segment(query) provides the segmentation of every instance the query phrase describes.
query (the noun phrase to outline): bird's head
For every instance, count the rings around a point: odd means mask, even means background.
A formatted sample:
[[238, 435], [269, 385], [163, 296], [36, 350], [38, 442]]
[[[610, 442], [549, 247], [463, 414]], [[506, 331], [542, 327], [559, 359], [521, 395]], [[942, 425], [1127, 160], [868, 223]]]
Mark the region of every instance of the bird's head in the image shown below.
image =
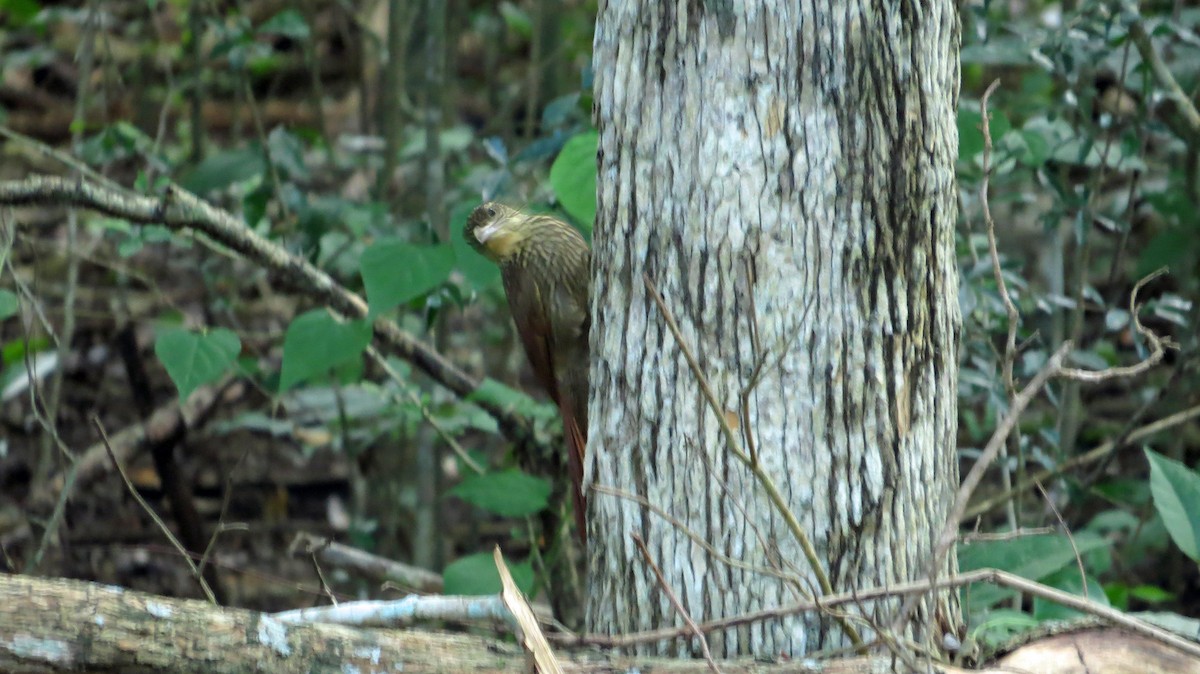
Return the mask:
[[527, 219], [521, 212], [497, 202], [487, 202], [477, 207], [468, 218], [464, 234], [469, 244], [483, 255], [497, 262], [501, 262], [509, 258], [517, 250], [528, 234], [525, 224]]

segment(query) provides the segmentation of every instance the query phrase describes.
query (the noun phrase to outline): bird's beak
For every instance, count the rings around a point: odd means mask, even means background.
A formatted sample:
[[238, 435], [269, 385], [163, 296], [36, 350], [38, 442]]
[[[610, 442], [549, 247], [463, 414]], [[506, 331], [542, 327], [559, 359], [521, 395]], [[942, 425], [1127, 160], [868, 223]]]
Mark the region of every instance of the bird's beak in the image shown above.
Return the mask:
[[492, 221], [486, 225], [475, 230], [474, 235], [480, 244], [485, 244], [499, 233], [502, 228], [501, 222], [497, 221]]

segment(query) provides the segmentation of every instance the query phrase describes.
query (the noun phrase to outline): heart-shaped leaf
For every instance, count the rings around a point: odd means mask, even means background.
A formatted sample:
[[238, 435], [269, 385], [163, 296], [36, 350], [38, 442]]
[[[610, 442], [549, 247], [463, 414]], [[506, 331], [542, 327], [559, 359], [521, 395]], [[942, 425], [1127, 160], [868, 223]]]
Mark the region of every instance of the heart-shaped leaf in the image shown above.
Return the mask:
[[400, 241], [380, 241], [364, 251], [360, 260], [360, 269], [367, 295], [371, 314], [375, 315], [428, 293], [446, 280], [455, 264], [455, 252], [448, 244], [418, 245]]
[[[499, 576], [492, 553], [477, 553], [459, 559], [447, 566], [443, 572], [444, 586], [444, 593], [448, 595], [486, 595], [499, 593], [501, 589]], [[528, 595], [532, 592], [534, 585], [533, 565], [528, 561], [515, 564], [506, 561], [506, 565], [520, 589]]]
[[181, 400], [186, 400], [191, 393], [202, 385], [214, 381], [230, 369], [241, 350], [240, 340], [231, 330], [221, 328], [200, 332], [195, 332], [179, 328], [167, 328], [158, 333], [155, 345], [155, 353], [166, 369], [169, 376], [178, 389]]
[[546, 480], [528, 474], [514, 468], [499, 472], [469, 475], [458, 485], [452, 489], [450, 493], [489, 512], [508, 517], [520, 517], [537, 513], [546, 507], [551, 488]]
[[316, 309], [295, 318], [289, 326], [285, 338], [279, 388], [283, 391], [300, 382], [325, 373], [338, 366], [360, 357], [371, 337], [371, 325], [364, 320], [340, 322], [323, 309]]
[[574, 136], [566, 142], [551, 168], [550, 181], [556, 196], [564, 209], [582, 228], [589, 239], [596, 213], [596, 195], [598, 134], [594, 130]]

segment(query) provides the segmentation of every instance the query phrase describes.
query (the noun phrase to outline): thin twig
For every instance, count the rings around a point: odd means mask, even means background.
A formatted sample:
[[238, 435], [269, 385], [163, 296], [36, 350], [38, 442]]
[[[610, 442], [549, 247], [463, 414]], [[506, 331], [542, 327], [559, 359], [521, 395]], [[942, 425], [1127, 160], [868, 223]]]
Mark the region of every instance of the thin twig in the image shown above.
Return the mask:
[[1200, 404], [1194, 406], [1148, 424], [1131, 432], [1121, 441], [1108, 441], [1085, 453], [1071, 458], [1052, 468], [1045, 469], [1016, 485], [1012, 490], [1000, 493], [973, 506], [964, 513], [963, 520], [970, 520], [989, 511], [1018, 492], [1024, 491], [1039, 482], [1044, 482], [1074, 468], [1103, 459], [1119, 448], [1200, 417]]
[[699, 641], [702, 655], [709, 666], [710, 671], [720, 674], [721, 670], [713, 659], [704, 634], [674, 593], [659, 567], [654, 561], [642, 538], [636, 533], [631, 533], [630, 535], [657, 578], [661, 588], [666, 596], [685, 623]]
[[[457, 439], [444, 428], [413, 389], [407, 385], [404, 379], [377, 349], [373, 346], [368, 346], [367, 354], [384, 372], [394, 383], [404, 391], [410, 402], [416, 406], [425, 420], [435, 432], [467, 467], [477, 474], [483, 474], [487, 471], [474, 460], [464, 448], [458, 443]], [[399, 402], [399, 397], [395, 396], [392, 401]]]
[[[769, 474], [743, 451], [731, 426], [708, 382], [698, 362], [685, 341], [680, 330], [660, 293], [648, 275], [642, 274], [648, 292], [658, 307], [687, 362], [724, 435], [729, 451], [739, 460], [750, 469], [784, 521], [792, 535], [799, 544], [823, 593], [832, 594], [832, 587], [817, 552]], [[842, 617], [834, 616], [855, 647], [861, 649], [863, 642], [856, 628]]]
[[248, 444], [233, 465], [226, 476], [221, 505], [217, 522], [201, 557], [198, 566], [200, 573], [204, 573], [219, 536], [226, 531], [241, 530], [246, 530], [250, 528], [245, 524], [229, 525], [225, 521], [232, 498], [234, 476], [247, 456], [250, 450]]
[[[728, 482], [717, 471], [710, 456], [693, 442], [688, 440], [688, 448], [693, 451], [704, 464], [705, 471], [712, 483], [716, 485], [737, 511], [750, 529], [764, 552], [767, 561], [776, 571], [776, 577], [788, 580], [793, 586], [798, 598], [820, 594], [812, 585], [812, 580], [797, 573], [788, 573], [782, 568], [785, 564], [795, 571], [795, 566], [773, 553], [774, 546], [769, 543], [761, 528], [748, 513], [743, 499], [729, 487]], [[801, 583], [809, 584], [809, 591], [805, 592]]]
[[321, 586], [322, 590], [330, 601], [332, 606], [338, 607], [339, 603], [325, 576], [315, 551], [312, 551], [309, 556], [310, 560]]
[[[79, 283], [79, 225], [77, 208], [70, 208], [67, 213], [66, 242], [63, 251], [66, 263], [65, 283], [61, 308], [62, 319], [56, 351], [59, 365], [50, 375], [45, 394], [41, 401], [46, 419], [52, 430], [41, 437], [40, 451], [31, 482], [34, 492], [42, 490], [53, 470], [53, 453], [51, 449], [58, 441], [55, 427], [62, 401], [65, 372], [77, 321], [76, 302]], [[83, 34], [75, 55], [78, 62], [80, 75], [75, 97], [72, 121], [71, 147], [74, 154], [81, 154], [83, 133], [95, 55], [95, 39], [99, 18], [99, 9], [91, 2], [87, 2]]]
[[104, 427], [98, 416], [92, 415], [92, 422], [100, 435], [102, 441], [110, 457], [131, 495], [161, 530], [186, 563], [210, 603], [217, 606], [215, 596], [189, 553], [174, 535], [166, 524], [141, 496], [112, 449]]
[[[1062, 363], [1072, 346], [1071, 342], [1065, 342], [1050, 358], [1045, 365], [1030, 381], [1014, 399], [1006, 416], [997, 427], [979, 457], [963, 480], [957, 493], [954, 505], [943, 529], [938, 548], [938, 557], [943, 556], [956, 537], [958, 524], [972, 494], [977, 487], [988, 467], [995, 458], [1008, 435], [1019, 420], [1021, 414], [1050, 378], [1057, 375], [1061, 369]], [[936, 558], [932, 567], [936, 569], [940, 564], [940, 560]]]
[[[989, 189], [993, 143], [990, 130], [989, 99], [1000, 83], [997, 78], [986, 89], [981, 99], [981, 127], [984, 143], [982, 155], [982, 177], [980, 189], [980, 197], [993, 273], [1007, 315], [1007, 333], [1002, 359], [1002, 382], [1007, 398], [1011, 402], [1017, 394], [1013, 371], [1017, 351], [1016, 337], [1019, 321], [1019, 314], [1009, 294], [1000, 263], [994, 220], [990, 210]], [[1018, 455], [1020, 451], [1020, 429], [1018, 425], [1013, 431], [1001, 452], [1000, 474], [1003, 489], [1012, 489], [1012, 480], [1009, 464], [1009, 450]], [[1016, 530], [1020, 525], [1013, 500], [1006, 503], [1006, 516], [1010, 530]]]
[[756, 361], [749, 378], [749, 382], [740, 394], [742, 423], [741, 430], [746, 444], [747, 452], [753, 465], [757, 465], [758, 457], [750, 415], [750, 396], [757, 387], [766, 362], [766, 354], [762, 352], [758, 323], [756, 304], [753, 290], [756, 280], [754, 266], [751, 258], [745, 258], [746, 284], [746, 297], [749, 315], [748, 324], [750, 336], [751, 352], [755, 355]]
[[1026, 528], [1012, 531], [996, 532], [973, 532], [960, 536], [959, 541], [965, 544], [973, 542], [984, 541], [1009, 541], [1031, 536], [1038, 536], [1056, 533], [1055, 527], [1045, 526], [1046, 527]]
[[[76, 485], [78, 463], [75, 454], [63, 441], [45, 407], [38, 404], [39, 377], [35, 371], [32, 352], [29, 346], [29, 336], [26, 323], [21, 321], [25, 345], [22, 356], [29, 389], [29, 403], [33, 416], [43, 431], [67, 460], [68, 468], [64, 476], [63, 489], [59, 492], [50, 516], [46, 523], [36, 550], [26, 560], [23, 573], [31, 574], [36, 571], [55, 537], [64, 519], [66, 504]], [[0, 216], [3, 227], [0, 231], [0, 272], [6, 267], [19, 293], [17, 302], [26, 301], [50, 337], [56, 338], [53, 328], [33, 293], [17, 274], [10, 256], [15, 237], [15, 231], [5, 213]], [[61, 369], [63, 365], [60, 359], [57, 366]]]
[[791, 583], [799, 583], [798, 578], [772, 568], [756, 566], [731, 557], [719, 551], [710, 543], [683, 522], [660, 507], [655, 505], [644, 497], [607, 485], [592, 483], [591, 490], [596, 493], [609, 495], [628, 500], [640, 505], [666, 521], [707, 552], [710, 556], [731, 567], [754, 573], [776, 578]]
[[1080, 575], [1082, 594], [1085, 599], [1089, 598], [1089, 593], [1087, 585], [1087, 578], [1081, 555], [1071, 532], [1060, 512], [1049, 495], [1046, 491], [1041, 483], [1037, 483], [1036, 487], [1057, 520], [1071, 547]]
[[116, 191], [132, 195], [133, 194], [111, 179], [97, 172], [83, 162], [68, 153], [59, 150], [37, 139], [14, 130], [6, 126], [0, 125], [0, 135], [12, 141], [26, 145], [42, 154], [55, 160], [70, 168], [76, 173]]
[[1138, 281], [1131, 292], [1129, 303], [1129, 309], [1136, 331], [1149, 341], [1151, 353], [1141, 361], [1133, 365], [1127, 366], [1113, 367], [1097, 371], [1068, 368], [1064, 368], [1058, 373], [1059, 377], [1087, 383], [1097, 383], [1116, 378], [1127, 378], [1142, 374], [1160, 362], [1163, 358], [1167, 347], [1174, 347], [1174, 344], [1159, 337], [1140, 322], [1137, 298], [1140, 291], [1147, 283], [1167, 273], [1165, 267], [1155, 271]]
[[335, 542], [323, 536], [299, 532], [289, 545], [287, 550], [289, 555], [295, 555], [301, 552], [316, 556], [323, 563], [381, 583], [386, 586], [402, 589], [407, 593], [441, 593], [443, 589], [443, 576], [424, 569], [388, 559], [351, 546]]
[[[762, 610], [696, 624], [705, 633], [756, 623], [863, 601], [907, 595], [918, 596], [932, 590], [943, 590], [967, 586], [974, 583], [988, 582], [1032, 595], [1100, 618], [1180, 650], [1194, 657], [1200, 657], [1200, 645], [1166, 630], [1107, 606], [1001, 570], [987, 568], [941, 578], [926, 578], [890, 586], [870, 588], [827, 596], [786, 606]], [[550, 637], [557, 642], [611, 648], [625, 648], [641, 644], [692, 636], [691, 627], [659, 629], [614, 636], [587, 634], [576, 637]]]

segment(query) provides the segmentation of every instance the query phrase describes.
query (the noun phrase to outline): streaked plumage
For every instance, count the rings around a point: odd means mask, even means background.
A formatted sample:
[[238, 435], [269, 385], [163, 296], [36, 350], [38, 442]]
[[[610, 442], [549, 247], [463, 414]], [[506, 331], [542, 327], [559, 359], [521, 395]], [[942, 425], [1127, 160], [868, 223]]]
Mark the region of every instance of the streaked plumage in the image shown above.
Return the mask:
[[527, 215], [500, 203], [488, 202], [476, 208], [468, 219], [464, 236], [471, 245], [499, 266], [509, 305], [525, 351], [538, 381], [559, 407], [568, 447], [568, 464], [573, 485], [576, 519], [581, 540], [586, 540], [585, 501], [582, 491], [583, 464], [587, 430], [589, 298], [590, 290], [590, 250], [582, 235], [567, 223], [546, 215]]

